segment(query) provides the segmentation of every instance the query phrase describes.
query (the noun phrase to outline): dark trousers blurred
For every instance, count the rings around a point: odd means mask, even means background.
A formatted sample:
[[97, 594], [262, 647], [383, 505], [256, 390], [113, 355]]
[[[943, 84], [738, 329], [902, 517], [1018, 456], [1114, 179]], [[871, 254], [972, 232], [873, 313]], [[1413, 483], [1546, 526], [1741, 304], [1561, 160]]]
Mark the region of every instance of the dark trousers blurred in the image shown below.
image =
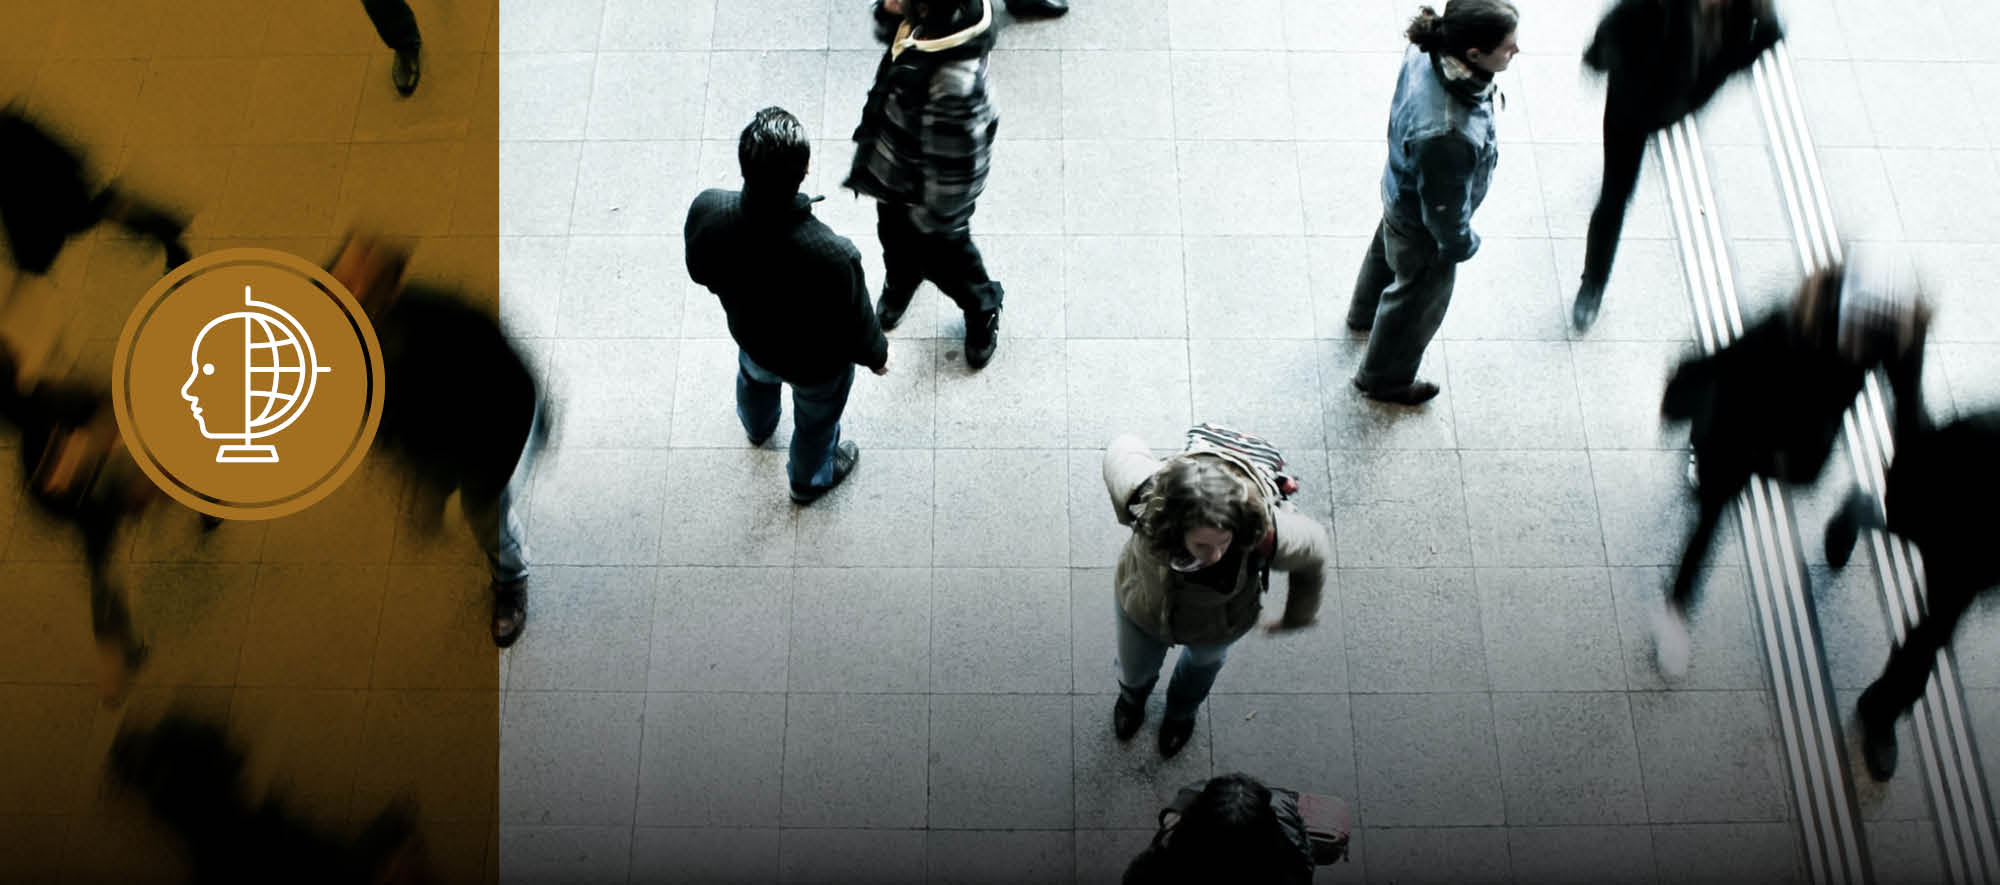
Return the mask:
[[[807, 386], [793, 384], [794, 428], [787, 470], [794, 491], [827, 489], [834, 481], [836, 447], [840, 440], [840, 421], [851, 390], [854, 374], [851, 364], [831, 380]], [[788, 382], [758, 365], [748, 355], [739, 351], [739, 372], [736, 383], [737, 410], [744, 429], [753, 439], [765, 439], [775, 432], [781, 416], [782, 386]]]
[[972, 241], [968, 226], [962, 224], [950, 231], [928, 232], [919, 228], [911, 216], [922, 208], [883, 202], [878, 205], [878, 238], [883, 249], [885, 269], [885, 292], [901, 294], [912, 293], [923, 280], [930, 280], [964, 312], [973, 313], [1000, 309], [1004, 288], [987, 274], [981, 253]]
[[390, 48], [398, 51], [415, 50], [420, 47], [421, 40], [417, 22], [406, 0], [362, 0], [362, 4], [383, 42]]
[[1646, 142], [1650, 132], [1642, 126], [1626, 122], [1614, 115], [1619, 107], [1617, 94], [1608, 95], [1603, 128], [1603, 177], [1599, 199], [1592, 214], [1588, 229], [1583, 275], [1584, 287], [1601, 290], [1608, 282], [1626, 211], [1641, 171]]
[[1351, 328], [1371, 328], [1369, 343], [1355, 381], [1368, 390], [1390, 389], [1413, 382], [1425, 351], [1441, 326], [1452, 295], [1456, 264], [1440, 259], [1438, 246], [1426, 232], [1407, 231], [1385, 218], [1378, 225], [1356, 283], [1346, 320]]

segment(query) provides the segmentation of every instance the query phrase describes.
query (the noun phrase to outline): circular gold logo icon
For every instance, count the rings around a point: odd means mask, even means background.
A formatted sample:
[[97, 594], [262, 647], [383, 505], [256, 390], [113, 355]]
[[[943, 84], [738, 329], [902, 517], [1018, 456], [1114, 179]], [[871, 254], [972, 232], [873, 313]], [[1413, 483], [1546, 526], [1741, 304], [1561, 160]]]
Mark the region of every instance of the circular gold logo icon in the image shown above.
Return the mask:
[[356, 299], [326, 271], [296, 256], [269, 249], [229, 249], [210, 253], [180, 267], [149, 289], [124, 327], [114, 360], [113, 395], [117, 422], [133, 458], [163, 491], [192, 509], [226, 519], [270, 519], [294, 513], [324, 498], [352, 474], [367, 453], [380, 421], [384, 394], [383, 359], [373, 328]]

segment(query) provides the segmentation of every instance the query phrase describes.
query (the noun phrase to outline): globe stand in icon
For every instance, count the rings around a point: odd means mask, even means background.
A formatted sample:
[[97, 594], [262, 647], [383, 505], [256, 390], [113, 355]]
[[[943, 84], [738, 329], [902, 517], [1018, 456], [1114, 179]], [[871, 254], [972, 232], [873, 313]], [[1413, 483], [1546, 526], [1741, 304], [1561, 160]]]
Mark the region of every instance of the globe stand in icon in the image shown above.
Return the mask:
[[[249, 286], [245, 286], [245, 308], [211, 319], [196, 335], [191, 352], [192, 371], [181, 391], [204, 438], [230, 441], [218, 447], [215, 459], [218, 463], [277, 463], [281, 461], [276, 446], [259, 442], [288, 428], [310, 404], [319, 375], [332, 369], [318, 364], [312, 340], [298, 319], [275, 305], [255, 300]], [[196, 388], [217, 372], [217, 357], [241, 360], [242, 388], [217, 393], [240, 394], [241, 424], [224, 424], [220, 429], [212, 428]]]

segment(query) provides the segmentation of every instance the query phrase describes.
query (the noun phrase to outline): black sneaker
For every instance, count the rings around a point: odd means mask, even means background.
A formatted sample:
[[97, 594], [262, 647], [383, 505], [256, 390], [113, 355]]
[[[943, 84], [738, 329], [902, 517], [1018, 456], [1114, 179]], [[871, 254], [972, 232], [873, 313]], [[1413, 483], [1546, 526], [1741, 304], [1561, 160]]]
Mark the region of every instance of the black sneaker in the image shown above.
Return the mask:
[[989, 363], [997, 348], [997, 336], [1000, 312], [997, 308], [993, 310], [965, 314], [966, 334], [964, 340], [967, 364], [974, 369], [980, 369]]
[[392, 69], [392, 81], [397, 91], [402, 96], [407, 97], [414, 93], [420, 79], [419, 50], [415, 49], [396, 50], [394, 65]]
[[859, 454], [858, 446], [849, 441], [842, 441], [836, 447], [834, 458], [834, 472], [832, 480], [827, 486], [820, 488], [803, 488], [795, 484], [791, 488], [791, 496], [794, 503], [802, 506], [810, 504], [841, 484], [852, 472], [858, 462]]
[[1162, 721], [1158, 735], [1158, 749], [1163, 758], [1171, 758], [1178, 754], [1191, 739], [1197, 723], [1196, 718], [1180, 719], [1167, 718]]
[[914, 297], [914, 289], [907, 292], [893, 292], [886, 284], [876, 303], [876, 313], [881, 328], [886, 332], [894, 329], [899, 323]]

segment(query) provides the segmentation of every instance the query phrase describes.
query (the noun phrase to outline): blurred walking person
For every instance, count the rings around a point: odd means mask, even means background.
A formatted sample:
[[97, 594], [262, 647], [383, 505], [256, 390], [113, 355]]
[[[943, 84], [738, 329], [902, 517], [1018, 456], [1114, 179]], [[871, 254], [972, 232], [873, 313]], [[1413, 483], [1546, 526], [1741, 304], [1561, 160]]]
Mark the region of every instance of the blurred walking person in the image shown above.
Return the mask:
[[[113, 184], [94, 188], [79, 152], [27, 116], [19, 105], [0, 108], [0, 156], [6, 159], [0, 171], [0, 225], [4, 227], [14, 266], [24, 275], [39, 277], [48, 274], [68, 239], [90, 229], [102, 221], [112, 221], [134, 233], [158, 241], [165, 251], [166, 269], [170, 271], [191, 258], [182, 236], [188, 221], [167, 209], [146, 202]], [[11, 291], [0, 293], [0, 306], [6, 302]], [[18, 275], [13, 284], [17, 288], [24, 280]]]
[[878, 68], [853, 140], [858, 144], [844, 187], [878, 200], [878, 238], [883, 249], [885, 279], [876, 311], [883, 329], [894, 329], [923, 281], [933, 282], [964, 313], [966, 365], [978, 370], [990, 361], [996, 349], [1004, 287], [990, 277], [971, 235], [970, 222], [985, 184], [998, 117], [988, 98], [988, 56], [995, 38], [991, 0], [902, 0], [905, 13]]
[[539, 387], [528, 364], [490, 313], [449, 290], [403, 283], [409, 255], [399, 248], [368, 236], [351, 237], [330, 270], [361, 302], [373, 324], [383, 352], [386, 394], [376, 441], [415, 473], [413, 508], [424, 526], [434, 526], [450, 493], [457, 491], [462, 512], [490, 566], [492, 600], [491, 639], [503, 649], [519, 639], [527, 620], [528, 556], [516, 506], [519, 484], [526, 481], [534, 456], [545, 443], [548, 429]]
[[1843, 265], [1823, 269], [1806, 279], [1792, 305], [1752, 324], [1740, 338], [1713, 354], [1686, 361], [1675, 369], [1662, 398], [1662, 415], [1669, 423], [1689, 422], [1700, 514], [1684, 548], [1666, 605], [1655, 625], [1658, 661], [1663, 674], [1676, 678], [1686, 672], [1691, 652], [1687, 618], [1696, 600], [1695, 581], [1725, 510], [1757, 475], [1797, 485], [1818, 478], [1869, 371], [1885, 369], [1895, 404], [1896, 439], [1914, 435], [1929, 427], [1920, 387], [1924, 347], [1930, 316], [1913, 263], [1901, 252], [1862, 251]]
[[888, 371], [888, 343], [870, 302], [859, 250], [812, 215], [812, 204], [818, 200], [798, 191], [810, 165], [810, 144], [800, 121], [779, 107], [760, 110], [739, 136], [738, 157], [744, 184], [740, 191], [708, 189], [694, 199], [685, 224], [685, 255], [690, 278], [718, 295], [739, 350], [736, 386], [737, 413], [752, 446], [761, 446], [776, 432], [782, 411], [782, 385], [793, 386], [794, 426], [787, 469], [793, 502], [808, 505], [845, 480], [858, 463], [859, 447], [841, 439], [840, 423], [858, 364], [881, 376]]
[[1170, 647], [1184, 646], [1167, 689], [1165, 716], [1158, 734], [1158, 751], [1167, 758], [1176, 755], [1193, 735], [1198, 711], [1222, 668], [1230, 645], [1257, 626], [1271, 568], [1290, 574], [1283, 615], [1265, 626], [1268, 634], [1301, 629], [1315, 622], [1331, 546], [1327, 530], [1284, 499], [1287, 482], [1236, 447], [1211, 445], [1214, 429], [1205, 425], [1190, 433], [1190, 449], [1165, 460], [1155, 458], [1141, 439], [1128, 435], [1112, 440], [1103, 457], [1103, 476], [1120, 524], [1133, 529], [1120, 555], [1114, 579], [1120, 692], [1113, 711], [1114, 735], [1128, 741], [1144, 723], [1146, 702]]
[[1442, 16], [1426, 5], [1405, 30], [1409, 41], [1390, 110], [1388, 158], [1381, 185], [1384, 212], [1361, 267], [1347, 315], [1348, 329], [1369, 334], [1369, 343], [1352, 384], [1373, 400], [1416, 406], [1438, 395], [1438, 385], [1416, 378], [1424, 352], [1442, 324], [1452, 295], [1456, 266], [1476, 254], [1481, 240], [1471, 227], [1471, 217], [1484, 200], [1499, 155], [1493, 115], [1494, 75], [1507, 69], [1518, 49], [1515, 32], [1519, 14], [1508, 0], [1449, 0]]
[[1782, 30], [1767, 0], [1620, 0], [1603, 18], [1582, 58], [1586, 67], [1608, 75], [1603, 123], [1603, 177], [1600, 195], [1589, 223], [1582, 282], [1573, 305], [1572, 322], [1580, 332], [1595, 321], [1610, 274], [1626, 210], [1640, 174], [1647, 136], [1702, 108], [1730, 75], [1748, 68], [1760, 54], [1782, 38]]

